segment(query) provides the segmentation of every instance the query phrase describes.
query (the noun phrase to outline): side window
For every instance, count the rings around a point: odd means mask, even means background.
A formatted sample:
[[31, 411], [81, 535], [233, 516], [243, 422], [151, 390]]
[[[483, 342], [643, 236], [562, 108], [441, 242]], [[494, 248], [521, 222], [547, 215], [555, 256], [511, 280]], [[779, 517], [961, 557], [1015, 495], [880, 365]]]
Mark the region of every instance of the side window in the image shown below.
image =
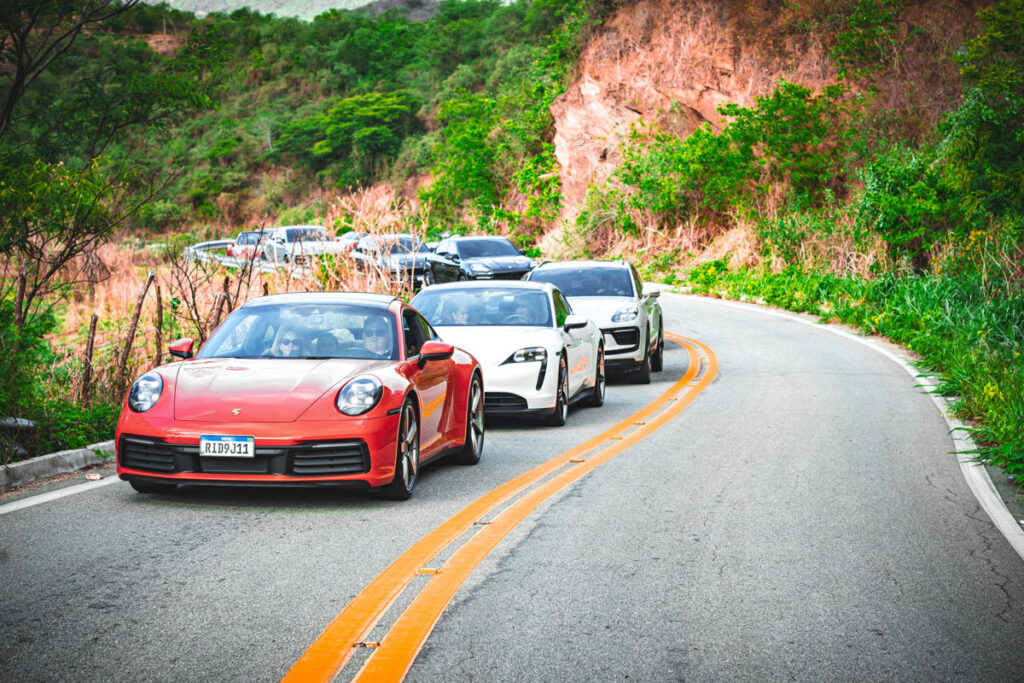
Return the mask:
[[425, 318], [421, 315], [415, 315], [414, 320], [415, 325], [419, 328], [423, 342], [438, 340], [439, 338], [436, 333]]
[[438, 338], [436, 334], [425, 319], [414, 311], [407, 310], [403, 312], [403, 330], [405, 341], [405, 347], [406, 359], [419, 355], [421, 346], [427, 341], [433, 340]]
[[557, 327], [561, 327], [563, 326], [568, 315], [571, 314], [571, 310], [568, 304], [564, 299], [561, 293], [557, 290], [552, 292], [554, 301], [555, 317], [556, 318], [555, 322]]
[[633, 279], [635, 288], [635, 294], [638, 298], [642, 297], [643, 289], [643, 284], [641, 279], [632, 264], [630, 264], [629, 269]]

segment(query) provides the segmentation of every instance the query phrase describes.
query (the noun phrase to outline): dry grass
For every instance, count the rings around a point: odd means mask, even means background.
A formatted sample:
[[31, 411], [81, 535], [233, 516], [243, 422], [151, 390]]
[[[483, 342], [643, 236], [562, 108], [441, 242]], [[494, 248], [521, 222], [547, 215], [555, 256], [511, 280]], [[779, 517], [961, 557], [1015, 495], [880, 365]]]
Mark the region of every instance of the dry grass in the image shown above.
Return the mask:
[[[184, 262], [174, 236], [168, 236], [168, 248], [145, 248], [122, 236], [120, 243], [107, 243], [92, 253], [78, 257], [71, 269], [80, 280], [60, 308], [61, 328], [50, 339], [66, 371], [70, 367], [76, 396], [80, 394], [91, 315], [99, 317], [93, 353], [93, 397], [98, 400], [117, 401], [124, 388], [117, 386], [118, 359], [127, 343], [132, 344], [125, 373], [128, 380], [165, 361], [167, 344], [180, 337], [191, 337], [202, 343], [216, 325], [219, 306], [222, 320], [230, 310], [262, 294], [304, 291], [359, 291], [389, 293], [411, 299], [411, 285], [393, 281], [386, 271], [358, 271], [349, 256], [316, 258], [305, 268], [293, 267], [266, 273], [261, 272], [257, 261], [255, 267], [235, 269], [215, 263]], [[385, 188], [377, 187], [327, 201], [327, 212], [317, 221], [327, 225], [347, 225], [366, 234], [394, 234], [408, 231], [423, 237], [425, 226], [407, 202]], [[128, 338], [130, 325], [141, 290], [150, 270], [156, 276], [145, 296], [133, 339]], [[222, 234], [235, 234], [242, 226], [223, 227]], [[157, 310], [157, 288], [160, 293], [161, 311]]]

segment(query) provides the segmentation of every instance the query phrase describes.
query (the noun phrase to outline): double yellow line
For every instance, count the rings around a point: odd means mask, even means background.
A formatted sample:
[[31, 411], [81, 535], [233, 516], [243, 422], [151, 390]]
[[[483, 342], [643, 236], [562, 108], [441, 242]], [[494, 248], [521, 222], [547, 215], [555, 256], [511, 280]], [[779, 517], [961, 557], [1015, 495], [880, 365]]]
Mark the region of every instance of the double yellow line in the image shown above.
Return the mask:
[[[573, 482], [648, 436], [684, 410], [717, 375], [717, 360], [711, 349], [699, 341], [666, 333], [667, 337], [683, 346], [689, 355], [688, 369], [681, 379], [646, 407], [610, 429], [490, 491], [447, 520], [403, 553], [338, 615], [285, 676], [284, 682], [331, 681], [358, 649], [365, 647], [373, 651], [353, 681], [402, 681], [442, 613], [464, 581], [500, 541], [543, 502]], [[379, 643], [364, 640], [398, 596], [416, 576], [432, 576]], [[430, 561], [475, 525], [478, 529], [440, 567], [429, 567]], [[484, 518], [505, 503], [509, 503], [490, 520]]]

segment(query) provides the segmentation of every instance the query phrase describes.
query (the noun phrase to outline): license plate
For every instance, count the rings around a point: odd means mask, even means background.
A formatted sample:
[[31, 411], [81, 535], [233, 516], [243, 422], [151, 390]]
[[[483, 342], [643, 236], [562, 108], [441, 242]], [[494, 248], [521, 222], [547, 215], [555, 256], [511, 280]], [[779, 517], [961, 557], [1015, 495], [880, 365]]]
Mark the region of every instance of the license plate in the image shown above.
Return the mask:
[[248, 436], [200, 436], [200, 455], [211, 457], [226, 457], [251, 458], [255, 457], [254, 437]]

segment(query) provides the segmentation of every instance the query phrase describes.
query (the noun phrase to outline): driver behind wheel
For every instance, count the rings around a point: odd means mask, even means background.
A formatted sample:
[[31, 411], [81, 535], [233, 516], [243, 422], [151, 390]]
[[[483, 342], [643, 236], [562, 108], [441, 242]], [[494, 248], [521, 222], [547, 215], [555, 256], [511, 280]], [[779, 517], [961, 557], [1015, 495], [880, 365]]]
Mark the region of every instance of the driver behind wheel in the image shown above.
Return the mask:
[[364, 323], [363, 330], [363, 347], [377, 358], [390, 358], [392, 354], [392, 336], [391, 327], [387, 319], [381, 315], [368, 318]]

